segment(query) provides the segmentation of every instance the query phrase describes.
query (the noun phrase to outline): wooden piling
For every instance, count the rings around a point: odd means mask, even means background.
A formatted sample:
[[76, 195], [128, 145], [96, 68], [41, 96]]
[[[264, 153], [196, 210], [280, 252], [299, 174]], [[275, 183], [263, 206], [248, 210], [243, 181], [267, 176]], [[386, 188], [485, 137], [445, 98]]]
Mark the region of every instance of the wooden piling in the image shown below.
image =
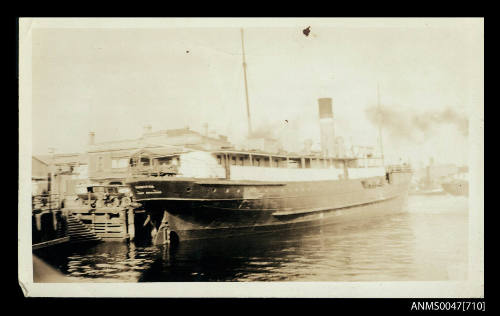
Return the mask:
[[128, 226], [128, 232], [129, 240], [133, 241], [135, 238], [135, 223], [134, 212], [133, 208], [129, 208], [127, 212]]

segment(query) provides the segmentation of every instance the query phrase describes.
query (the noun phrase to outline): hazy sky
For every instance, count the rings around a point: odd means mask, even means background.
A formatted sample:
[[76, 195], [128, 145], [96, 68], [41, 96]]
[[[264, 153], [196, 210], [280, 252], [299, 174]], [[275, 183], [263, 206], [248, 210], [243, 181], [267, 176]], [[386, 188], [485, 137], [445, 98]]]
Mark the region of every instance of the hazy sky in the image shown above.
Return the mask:
[[[240, 27], [134, 28], [124, 28], [34, 28], [32, 34], [32, 107], [33, 153], [46, 153], [48, 147], [55, 147], [57, 152], [84, 152], [89, 130], [96, 132], [96, 142], [140, 137], [144, 124], [151, 124], [154, 130], [188, 127], [202, 132], [204, 124], [236, 142], [242, 141], [247, 129], [241, 51]], [[443, 111], [447, 108], [465, 118], [481, 104], [483, 67], [483, 32], [481, 23], [465, 23], [461, 20], [392, 27], [359, 25], [354, 21], [338, 27], [325, 26], [312, 20], [301, 27], [245, 27], [245, 42], [252, 123], [255, 129], [265, 129], [287, 140], [296, 139], [300, 145], [308, 138], [319, 144], [318, 97], [332, 97], [337, 134], [359, 145], [377, 145], [377, 128], [367, 117], [366, 111], [377, 104], [377, 82], [380, 86], [381, 102], [383, 106], [410, 116]], [[433, 157], [439, 162], [466, 163], [468, 138], [451, 123], [443, 122], [432, 127], [424, 134], [418, 131], [410, 138], [398, 137], [391, 128], [384, 129], [384, 149], [387, 156], [409, 158], [415, 163]], [[311, 25], [311, 33], [306, 37], [301, 30]]]

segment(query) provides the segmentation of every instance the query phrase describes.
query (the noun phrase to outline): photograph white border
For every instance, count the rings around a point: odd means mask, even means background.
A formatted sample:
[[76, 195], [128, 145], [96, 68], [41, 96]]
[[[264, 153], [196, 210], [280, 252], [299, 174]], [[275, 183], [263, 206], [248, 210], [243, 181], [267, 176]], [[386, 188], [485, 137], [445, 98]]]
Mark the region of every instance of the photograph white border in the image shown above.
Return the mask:
[[167, 19], [159, 18], [20, 18], [19, 23], [19, 209], [18, 217], [19, 283], [25, 295], [31, 297], [236, 297], [345, 298], [355, 297], [364, 298], [440, 298], [455, 297], [459, 298], [484, 297], [484, 115], [484, 79], [482, 86], [476, 88], [481, 90], [481, 99], [477, 101], [469, 121], [469, 162], [470, 170], [468, 276], [466, 281], [429, 282], [425, 281], [411, 282], [204, 282], [126, 283], [33, 283], [33, 270], [31, 242], [31, 166], [32, 144], [32, 90], [31, 58], [32, 54], [32, 33], [35, 28], [139, 28], [206, 27], [303, 27], [311, 24], [334, 27], [338, 26], [363, 27], [415, 27], [434, 26], [459, 23], [476, 27], [483, 40], [483, 46], [478, 49], [478, 58], [482, 60], [484, 74], [484, 20], [480, 18], [347, 18], [336, 19], [316, 18], [171, 18]]

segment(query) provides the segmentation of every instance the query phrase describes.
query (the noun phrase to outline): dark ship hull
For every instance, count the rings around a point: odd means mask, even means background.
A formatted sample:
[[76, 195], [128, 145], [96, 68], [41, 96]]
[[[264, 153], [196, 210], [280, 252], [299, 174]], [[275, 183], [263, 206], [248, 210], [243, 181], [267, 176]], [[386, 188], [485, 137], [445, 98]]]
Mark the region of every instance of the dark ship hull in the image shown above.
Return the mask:
[[442, 182], [442, 186], [445, 191], [453, 195], [460, 196], [468, 196], [469, 194], [469, 185], [468, 181], [464, 180], [452, 180], [454, 181], [443, 183]]
[[401, 211], [407, 196], [411, 172], [395, 172], [388, 175], [388, 179], [381, 177], [373, 178], [321, 181], [268, 182], [260, 181], [208, 180], [175, 178], [138, 180], [129, 182], [135, 198], [152, 216], [154, 222], [159, 223], [165, 215], [171, 232], [175, 233], [180, 240], [228, 237], [241, 235], [272, 232], [338, 223], [343, 221], [375, 216], [381, 216]]

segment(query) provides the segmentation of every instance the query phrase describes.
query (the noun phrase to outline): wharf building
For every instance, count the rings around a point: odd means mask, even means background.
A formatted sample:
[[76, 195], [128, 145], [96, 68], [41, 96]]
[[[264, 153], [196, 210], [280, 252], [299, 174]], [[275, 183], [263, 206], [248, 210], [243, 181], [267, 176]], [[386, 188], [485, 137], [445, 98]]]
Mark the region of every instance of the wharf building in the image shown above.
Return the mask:
[[49, 177], [50, 179], [49, 170], [49, 163], [36, 156], [32, 156], [32, 195], [39, 195], [45, 192], [48, 192], [49, 188]]
[[195, 149], [212, 150], [228, 149], [233, 147], [226, 136], [220, 135], [216, 137], [207, 134], [202, 134], [188, 128], [154, 131], [149, 125], [144, 127], [143, 135], [138, 139], [119, 140], [99, 143], [95, 141], [96, 135], [90, 131], [86, 153], [69, 153], [42, 155], [32, 155], [32, 195], [37, 195], [49, 193], [61, 195], [61, 197], [70, 196], [86, 191], [86, 186], [93, 184], [123, 184], [125, 179], [128, 175], [130, 158], [141, 151], [146, 151], [152, 154], [163, 155], [181, 151], [185, 148]]
[[95, 133], [89, 133], [88, 155], [89, 163], [88, 175], [89, 179], [92, 183], [105, 184], [123, 184], [129, 172], [130, 159], [142, 151], [146, 151], [150, 154], [159, 155], [167, 155], [187, 149], [217, 150], [233, 148], [231, 144], [228, 140], [226, 136], [221, 135], [215, 137], [206, 133], [203, 134], [188, 128], [165, 130], [161, 130], [153, 132], [151, 126], [147, 124], [144, 128], [142, 137], [135, 139], [113, 141], [96, 143], [95, 140]]
[[39, 155], [32, 155], [32, 195], [37, 195], [51, 192], [52, 194], [69, 195], [75, 195], [77, 187], [89, 184], [88, 173], [88, 155], [85, 153], [67, 153], [63, 154]]

